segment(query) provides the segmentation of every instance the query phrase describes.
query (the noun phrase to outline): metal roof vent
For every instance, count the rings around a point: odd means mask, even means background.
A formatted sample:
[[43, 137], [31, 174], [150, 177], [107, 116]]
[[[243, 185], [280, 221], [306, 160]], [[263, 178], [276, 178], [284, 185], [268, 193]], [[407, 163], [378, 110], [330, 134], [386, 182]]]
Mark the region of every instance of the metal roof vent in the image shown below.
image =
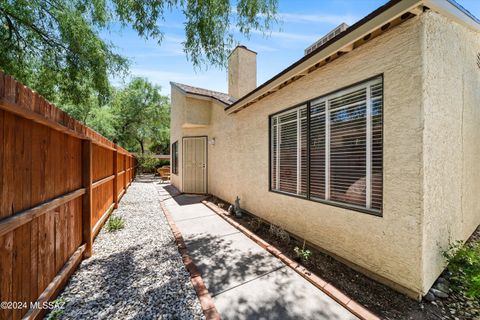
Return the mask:
[[342, 23], [326, 35], [304, 50], [304, 54], [307, 55], [333, 38], [343, 32], [349, 27], [346, 23]]

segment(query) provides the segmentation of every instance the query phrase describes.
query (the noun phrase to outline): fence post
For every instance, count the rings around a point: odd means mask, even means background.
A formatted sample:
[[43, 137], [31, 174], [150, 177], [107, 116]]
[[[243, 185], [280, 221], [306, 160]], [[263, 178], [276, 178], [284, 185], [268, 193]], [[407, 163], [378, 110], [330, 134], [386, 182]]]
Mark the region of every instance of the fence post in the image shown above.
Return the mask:
[[113, 197], [114, 207], [115, 209], [118, 208], [118, 154], [117, 145], [115, 145], [115, 150], [113, 153], [113, 171], [114, 175], [113, 184]]
[[123, 178], [124, 186], [124, 193], [128, 192], [127, 191], [127, 160], [126, 162], [127, 158], [127, 154], [124, 154], [123, 161], [123, 165], [124, 163], [123, 167], [125, 172], [124, 173], [124, 180]]
[[83, 187], [87, 190], [83, 197], [82, 214], [82, 231], [83, 241], [86, 245], [84, 256], [86, 258], [92, 257], [92, 140], [82, 140], [82, 181]]

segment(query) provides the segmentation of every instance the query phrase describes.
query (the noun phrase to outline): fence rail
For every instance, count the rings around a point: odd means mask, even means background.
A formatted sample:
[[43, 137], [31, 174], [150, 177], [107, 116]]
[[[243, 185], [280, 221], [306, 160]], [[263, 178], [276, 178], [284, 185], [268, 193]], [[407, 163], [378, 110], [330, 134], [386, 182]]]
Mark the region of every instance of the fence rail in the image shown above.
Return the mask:
[[4, 73], [0, 72], [0, 301], [12, 304], [0, 309], [0, 319], [40, 318], [44, 313], [44, 309], [33, 307], [30, 303], [51, 301], [59, 292], [82, 259], [92, 255], [92, 242], [111, 213], [127, 190], [135, 175], [136, 160], [132, 154], [72, 118], [39, 95]]

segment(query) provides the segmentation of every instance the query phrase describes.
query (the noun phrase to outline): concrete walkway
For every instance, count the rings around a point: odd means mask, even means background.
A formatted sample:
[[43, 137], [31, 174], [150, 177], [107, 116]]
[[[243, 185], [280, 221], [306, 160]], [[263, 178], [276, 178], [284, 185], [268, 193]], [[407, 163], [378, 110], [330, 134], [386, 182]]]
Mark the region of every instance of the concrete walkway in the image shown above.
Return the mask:
[[224, 220], [200, 202], [205, 197], [190, 195], [171, 196], [163, 186], [159, 191], [166, 206], [183, 236], [191, 256], [201, 273], [207, 287], [222, 318], [229, 319], [358, 319], [355, 316], [269, 253]]

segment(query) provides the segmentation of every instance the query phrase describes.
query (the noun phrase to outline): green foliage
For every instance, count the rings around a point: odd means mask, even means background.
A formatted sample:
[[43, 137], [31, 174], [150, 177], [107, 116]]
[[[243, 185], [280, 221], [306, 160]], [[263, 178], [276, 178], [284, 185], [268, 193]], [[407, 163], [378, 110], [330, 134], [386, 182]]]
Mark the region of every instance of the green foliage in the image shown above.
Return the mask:
[[9, 50], [0, 50], [0, 65], [6, 73], [10, 74], [34, 89], [51, 101], [61, 106], [70, 104], [83, 111], [74, 115], [81, 121], [85, 115], [85, 109], [89, 109], [93, 98], [97, 104], [108, 99], [110, 92], [109, 74], [116, 74], [121, 75], [127, 71], [127, 61], [119, 55], [113, 52], [112, 46], [101, 39], [98, 33], [98, 28], [106, 25], [104, 20], [106, 16], [98, 14], [98, 9], [102, 9], [102, 1], [66, 0], [0, 0], [0, 46]]
[[88, 126], [95, 130], [107, 138], [113, 141], [117, 141], [117, 133], [115, 129], [115, 117], [110, 106], [106, 106], [101, 108], [94, 108], [91, 112], [90, 116], [88, 117], [86, 122]]
[[89, 116], [93, 106], [102, 106], [108, 101], [111, 94], [110, 77], [126, 75], [128, 68], [128, 61], [114, 50], [113, 46], [100, 37], [100, 32], [108, 29], [114, 22], [124, 26], [130, 26], [143, 38], [151, 38], [162, 44], [163, 34], [159, 22], [165, 21], [165, 14], [175, 9], [185, 16], [184, 22], [186, 39], [183, 45], [187, 57], [197, 67], [204, 64], [223, 66], [234, 43], [234, 31], [247, 36], [254, 30], [265, 33], [276, 20], [277, 0], [239, 0], [232, 2], [228, 1], [208, 0], [201, 1], [187, 0], [134, 1], [126, 0], [0, 0], [0, 48], [0, 65], [6, 73], [10, 74], [61, 107], [71, 105], [68, 109], [78, 120], [85, 122]]
[[271, 28], [272, 24], [277, 22], [276, 16], [278, 4], [278, 0], [257, 0], [253, 1], [249, 0], [227, 1], [211, 0], [197, 1], [191, 0], [180, 3], [186, 18], [185, 26], [186, 40], [184, 44], [184, 50], [187, 54], [187, 58], [193, 62], [194, 66], [198, 66], [207, 63], [216, 66], [224, 66], [231, 48], [235, 42], [234, 32], [237, 31], [248, 37], [253, 30], [264, 33]]
[[449, 249], [443, 253], [444, 257], [447, 259], [448, 265], [448, 269], [451, 273], [451, 279], [455, 289], [461, 291], [465, 292], [466, 295], [473, 298], [480, 298], [480, 242], [464, 244], [460, 241], [457, 241], [449, 247]]
[[64, 313], [64, 309], [63, 308], [66, 302], [67, 301], [63, 298], [59, 298], [51, 302], [54, 304], [54, 309], [51, 310], [46, 318], [46, 320], [56, 320], [61, 318]]
[[157, 167], [170, 166], [170, 162], [169, 160], [161, 159], [161, 161], [160, 159]]
[[151, 154], [147, 153], [143, 154], [141, 154], [137, 155], [137, 159], [139, 167], [139, 171], [142, 173], [154, 173], [156, 169], [160, 164], [160, 160], [156, 158]]
[[122, 217], [114, 216], [113, 216], [109, 218], [106, 228], [107, 228], [107, 231], [112, 232], [120, 230], [124, 228], [124, 221]]
[[299, 248], [297, 245], [294, 249], [296, 255], [304, 261], [308, 261], [312, 254], [311, 250], [305, 249], [305, 239], [302, 248]]
[[144, 155], [147, 143], [164, 144], [169, 145], [170, 106], [168, 97], [160, 95], [160, 87], [154, 85], [142, 78], [134, 78], [126, 87], [115, 93], [112, 105], [112, 112], [114, 116], [114, 126], [118, 143], [129, 150], [139, 151]]

